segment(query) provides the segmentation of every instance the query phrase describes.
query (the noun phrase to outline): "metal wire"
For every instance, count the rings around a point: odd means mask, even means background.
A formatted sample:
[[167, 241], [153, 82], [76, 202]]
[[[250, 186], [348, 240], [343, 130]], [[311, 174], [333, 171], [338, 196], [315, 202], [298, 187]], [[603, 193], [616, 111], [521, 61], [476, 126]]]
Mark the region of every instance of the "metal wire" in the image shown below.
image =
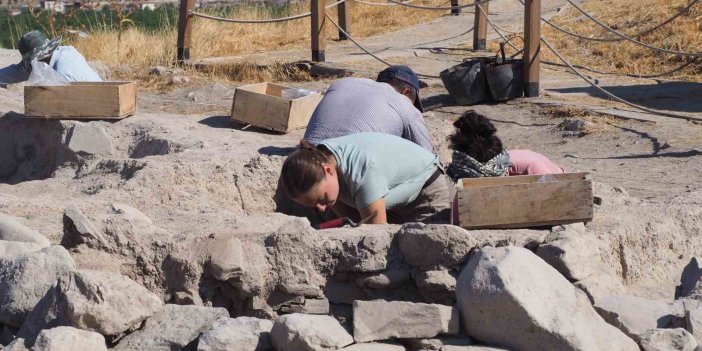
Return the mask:
[[624, 104], [642, 111], [657, 115], [686, 120], [691, 121], [702, 121], [702, 118], [699, 118], [682, 114], [666, 112], [650, 109], [623, 99], [611, 93], [598, 85], [580, 72], [551, 45], [549, 41], [542, 37], [541, 40], [567, 67], [577, 75], [588, 83], [593, 87], [615, 100]]
[[[342, 28], [338, 25], [328, 13], [325, 13], [325, 15], [330, 22], [343, 34], [353, 43], [364, 52], [380, 62], [388, 66], [394, 65], [374, 54], [369, 50], [359, 43], [352, 37]], [[415, 73], [419, 76], [427, 78], [441, 78], [438, 76], [428, 75], [419, 73]]]
[[[565, 34], [569, 35], [585, 40], [601, 42], [613, 42], [625, 40], [624, 38], [596, 38], [588, 37], [575, 33], [557, 25], [542, 17], [543, 21], [555, 29]], [[664, 21], [653, 27], [643, 31], [636, 34], [630, 35], [630, 37], [640, 37], [650, 33], [670, 23], [677, 18], [688, 11], [693, 6], [702, 0], [693, 0], [690, 4], [678, 12], [678, 13]], [[519, 0], [520, 3], [524, 4], [523, 0]]]
[[[413, 5], [402, 2], [395, 0], [386, 0], [395, 4], [406, 7], [424, 10], [445, 10], [460, 9], [475, 6], [479, 3], [474, 2], [470, 4], [461, 5], [446, 7], [439, 7], [427, 6]], [[479, 2], [482, 4], [489, 2], [493, 0], [486, 0]]]
[[[226, 18], [208, 15], [192, 11], [190, 10], [189, 15], [223, 22], [235, 23], [252, 24], [274, 23], [295, 20], [311, 16], [311, 12], [308, 12], [301, 14], [287, 17], [271, 19], [259, 20], [252, 20], [236, 19]], [[340, 0], [335, 3], [325, 6], [325, 9], [331, 8], [347, 1], [348, 0]]]
[[[701, 59], [697, 58], [692, 58], [687, 62], [671, 70], [660, 73], [647, 75], [641, 74], [634, 74], [602, 71], [588, 66], [582, 65], [573, 64], [573, 67], [589, 71], [595, 73], [605, 75], [614, 75], [625, 76], [635, 78], [658, 78], [670, 75], [676, 73], [697, 62]], [[561, 67], [567, 67], [566, 65], [548, 61], [541, 61], [544, 63], [550, 65]]]
[[597, 24], [606, 30], [622, 38], [622, 39], [636, 44], [658, 52], [677, 55], [695, 57], [702, 57], [702, 52], [693, 53], [683, 52], [661, 48], [648, 44], [642, 42], [628, 36], [612, 28], [598, 20], [594, 17], [585, 11], [572, 1], [570, 0], [565, 0], [570, 4], [576, 9], [589, 19]]

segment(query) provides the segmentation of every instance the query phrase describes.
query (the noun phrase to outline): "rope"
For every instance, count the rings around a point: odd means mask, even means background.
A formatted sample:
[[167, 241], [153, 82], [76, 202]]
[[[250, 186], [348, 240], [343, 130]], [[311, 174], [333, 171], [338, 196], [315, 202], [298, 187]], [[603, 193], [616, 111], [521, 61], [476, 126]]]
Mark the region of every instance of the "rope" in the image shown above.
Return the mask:
[[[555, 29], [565, 34], [569, 35], [585, 40], [601, 42], [612, 42], [621, 41], [625, 39], [621, 37], [619, 38], [597, 38], [587, 37], [570, 31], [557, 25], [542, 17], [543, 21]], [[633, 35], [629, 35], [632, 37], [640, 37], [650, 33], [670, 23], [677, 18], [683, 14], [689, 11], [689, 9], [701, 0], [693, 0], [690, 4], [673, 16], [653, 27]], [[519, 0], [520, 3], [524, 4], [522, 0]]]
[[[190, 11], [188, 15], [225, 22], [234, 23], [252, 24], [273, 23], [282, 22], [294, 20], [309, 17], [312, 13], [308, 12], [301, 14], [287, 17], [271, 19], [257, 20], [233, 19], [214, 16], [204, 14], [192, 11]], [[325, 9], [331, 8], [345, 2], [346, 0], [340, 0], [335, 3], [325, 6]]]
[[[325, 15], [330, 22], [343, 34], [353, 43], [364, 52], [380, 62], [388, 66], [394, 65], [374, 54], [369, 50], [359, 43], [342, 28], [339, 26], [329, 14], [325, 12]], [[440, 78], [439, 76], [435, 76], [418, 73], [415, 73], [419, 76], [427, 78]]]
[[[470, 4], [461, 5], [446, 7], [420, 6], [418, 5], [413, 5], [402, 2], [395, 0], [386, 0], [392, 3], [402, 6], [418, 9], [425, 10], [445, 10], [460, 9], [475, 6], [479, 3], [474, 2]], [[493, 0], [484, 0], [479, 2], [481, 3], [487, 3]]]
[[[614, 75], [625, 76], [635, 78], [658, 78], [670, 75], [676, 73], [697, 62], [700, 58], [693, 58], [685, 63], [671, 70], [660, 73], [647, 75], [639, 74], [634, 74], [614, 72], [609, 72], [598, 70], [594, 68], [588, 66], [573, 64], [573, 67], [580, 69], [586, 70], [595, 73], [605, 75]], [[567, 67], [566, 65], [548, 61], [542, 61], [543, 63], [554, 66], [563, 67]]]
[[622, 33], [612, 28], [598, 20], [570, 0], [565, 0], [585, 16], [606, 30], [622, 38], [623, 39], [658, 52], [677, 55], [695, 57], [702, 57], [702, 52], [693, 53], [683, 52], [656, 47], [649, 44], [644, 43], [633, 38], [629, 37]]
[[691, 116], [680, 114], [659, 111], [651, 109], [632, 103], [613, 94], [599, 86], [580, 72], [551, 45], [549, 41], [542, 37], [540, 38], [548, 48], [552, 52], [572, 71], [577, 75], [588, 83], [593, 87], [615, 100], [629, 106], [651, 114], [692, 121], [702, 121], [702, 118], [698, 118]]
[[[355, 2], [368, 5], [377, 6], [397, 6], [397, 4], [391, 3], [371, 2], [360, 0], [354, 0]], [[414, 1], [415, 0], [407, 0], [402, 3], [408, 4]]]

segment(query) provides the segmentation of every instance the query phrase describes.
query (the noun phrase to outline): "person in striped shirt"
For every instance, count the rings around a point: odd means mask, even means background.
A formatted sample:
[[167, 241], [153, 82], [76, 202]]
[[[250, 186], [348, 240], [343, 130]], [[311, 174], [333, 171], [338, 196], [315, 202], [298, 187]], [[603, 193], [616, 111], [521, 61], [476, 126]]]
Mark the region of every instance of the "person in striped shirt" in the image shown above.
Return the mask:
[[376, 132], [390, 134], [409, 140], [433, 153], [431, 140], [422, 115], [423, 110], [419, 95], [419, 80], [414, 72], [407, 66], [394, 65], [380, 72], [376, 81], [364, 78], [344, 78], [332, 84], [315, 110], [308, 125], [304, 139], [314, 146], [325, 140], [362, 132]]

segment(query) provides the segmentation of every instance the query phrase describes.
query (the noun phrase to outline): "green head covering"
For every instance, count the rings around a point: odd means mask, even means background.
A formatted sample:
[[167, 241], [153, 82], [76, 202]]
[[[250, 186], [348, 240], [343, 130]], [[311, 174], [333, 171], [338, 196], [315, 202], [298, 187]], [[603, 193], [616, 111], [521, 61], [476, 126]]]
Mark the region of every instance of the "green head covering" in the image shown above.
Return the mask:
[[31, 61], [35, 59], [42, 60], [51, 56], [56, 48], [60, 45], [61, 37], [57, 37], [51, 40], [47, 39], [45, 35], [39, 31], [35, 30], [23, 35], [18, 44], [18, 49], [22, 56], [22, 63], [26, 69], [31, 68]]

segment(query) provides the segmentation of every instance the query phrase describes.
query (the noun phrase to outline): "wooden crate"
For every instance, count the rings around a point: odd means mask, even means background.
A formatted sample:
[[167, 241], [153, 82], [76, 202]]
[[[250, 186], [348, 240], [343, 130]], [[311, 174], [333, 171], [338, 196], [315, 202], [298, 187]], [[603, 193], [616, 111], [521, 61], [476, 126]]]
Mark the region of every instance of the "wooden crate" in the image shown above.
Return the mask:
[[306, 127], [312, 114], [322, 97], [321, 93], [315, 93], [295, 99], [282, 98], [282, 91], [289, 88], [287, 87], [270, 83], [259, 83], [235, 88], [231, 117], [232, 120], [285, 133], [297, 129]]
[[461, 179], [458, 183], [457, 199], [454, 203], [454, 223], [469, 229], [494, 228], [519, 228], [592, 221], [593, 215], [593, 200], [592, 183], [588, 173], [565, 173], [549, 175], [555, 178], [555, 181], [539, 182], [541, 175], [475, 178]]
[[69, 85], [59, 86], [24, 86], [25, 116], [30, 117], [61, 119], [121, 119], [133, 115], [136, 111], [136, 100], [137, 90], [135, 82], [107, 81], [103, 82], [73, 82]]

